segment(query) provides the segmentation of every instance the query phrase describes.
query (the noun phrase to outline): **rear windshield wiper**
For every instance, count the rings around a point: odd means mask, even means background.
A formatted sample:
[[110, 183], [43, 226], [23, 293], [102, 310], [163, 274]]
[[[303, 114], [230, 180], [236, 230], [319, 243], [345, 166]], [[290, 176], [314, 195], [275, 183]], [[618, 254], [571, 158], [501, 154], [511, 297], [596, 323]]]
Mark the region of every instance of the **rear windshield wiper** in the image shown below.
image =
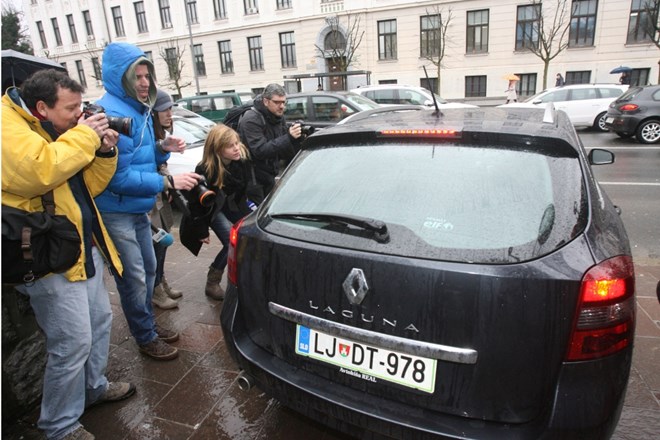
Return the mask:
[[343, 214], [323, 213], [276, 213], [269, 216], [275, 219], [283, 219], [306, 220], [345, 225], [349, 225], [356, 226], [374, 233], [374, 239], [380, 243], [385, 243], [389, 241], [389, 234], [387, 226], [383, 221], [374, 219], [357, 216], [351, 216]]

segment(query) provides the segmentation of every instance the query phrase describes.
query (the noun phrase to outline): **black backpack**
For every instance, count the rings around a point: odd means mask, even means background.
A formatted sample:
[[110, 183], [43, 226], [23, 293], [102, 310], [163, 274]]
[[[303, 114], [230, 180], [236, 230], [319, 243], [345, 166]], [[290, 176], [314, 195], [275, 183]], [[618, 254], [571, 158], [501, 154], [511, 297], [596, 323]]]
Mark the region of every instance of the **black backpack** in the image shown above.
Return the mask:
[[[245, 103], [239, 106], [235, 106], [229, 109], [229, 110], [222, 122], [225, 125], [237, 131], [238, 131], [239, 122], [244, 113], [249, 110], [253, 108], [253, 104], [251, 100], [247, 103]], [[261, 115], [256, 109], [254, 110]]]

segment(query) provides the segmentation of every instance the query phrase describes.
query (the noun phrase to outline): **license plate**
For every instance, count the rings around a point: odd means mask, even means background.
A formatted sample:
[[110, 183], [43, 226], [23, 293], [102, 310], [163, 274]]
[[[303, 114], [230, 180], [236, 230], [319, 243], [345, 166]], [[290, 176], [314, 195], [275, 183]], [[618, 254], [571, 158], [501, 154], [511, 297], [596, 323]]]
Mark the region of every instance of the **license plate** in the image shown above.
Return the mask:
[[614, 120], [614, 118], [612, 117], [607, 117], [605, 120], [606, 123], [612, 123]]
[[373, 346], [343, 338], [332, 336], [301, 325], [297, 325], [295, 350], [297, 354], [341, 367], [340, 372], [374, 382], [380, 379], [429, 393], [434, 393], [437, 360], [420, 357]]

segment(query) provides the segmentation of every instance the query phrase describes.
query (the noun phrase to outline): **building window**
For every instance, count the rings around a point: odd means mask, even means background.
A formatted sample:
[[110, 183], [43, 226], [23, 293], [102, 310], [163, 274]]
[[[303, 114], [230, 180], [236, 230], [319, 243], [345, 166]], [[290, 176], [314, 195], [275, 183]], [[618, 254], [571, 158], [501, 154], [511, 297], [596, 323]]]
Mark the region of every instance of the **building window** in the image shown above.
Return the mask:
[[165, 48], [165, 61], [168, 68], [169, 79], [173, 79], [177, 77], [178, 71], [178, 63], [177, 48]]
[[431, 57], [438, 56], [440, 52], [441, 38], [441, 29], [440, 31], [441, 17], [438, 13], [434, 15], [428, 15], [420, 17], [420, 57]]
[[437, 77], [432, 77], [428, 78], [420, 78], [420, 86], [430, 91], [435, 94], [437, 89], [438, 81]]
[[70, 31], [71, 39], [72, 43], [78, 43], [78, 39], [77, 34], [75, 27], [75, 23], [74, 22], [73, 17], [70, 13], [69, 15], [66, 15], [67, 23]]
[[244, 0], [244, 10], [246, 15], [255, 14], [259, 13], [258, 6], [258, 1], [256, 0]]
[[151, 51], [144, 51], [144, 54], [147, 59], [153, 63], [153, 52]]
[[199, 22], [196, 5], [196, 0], [186, 0], [186, 11], [188, 22], [188, 24], [198, 24]]
[[396, 20], [387, 20], [385, 21], [378, 21], [378, 34], [379, 56], [379, 60], [397, 59], [397, 31]]
[[259, 35], [255, 37], [248, 37], [248, 42], [250, 65], [250, 71], [260, 71], [264, 70], [263, 53], [261, 38]]
[[644, 86], [650, 84], [649, 80], [650, 70], [649, 68], [644, 68], [640, 69], [633, 69], [630, 75], [630, 81], [631, 85]]
[[172, 22], [171, 18], [169, 0], [159, 0], [160, 16], [161, 20], [161, 24], [163, 29], [172, 28]]
[[539, 37], [539, 31], [541, 12], [541, 7], [540, 3], [535, 5], [518, 6], [517, 11], [516, 38], [516, 44], [515, 49], [520, 50], [533, 49], [538, 47]]
[[280, 39], [281, 60], [283, 68], [289, 68], [296, 67], [297, 63], [296, 58], [294, 32], [279, 33]]
[[467, 12], [467, 28], [466, 49], [466, 53], [484, 53], [488, 51], [489, 27], [489, 10], [470, 11]]
[[346, 38], [340, 31], [334, 30], [329, 32], [324, 39], [324, 50], [331, 51], [341, 51], [346, 49]]
[[227, 18], [227, 12], [225, 2], [224, 0], [213, 0], [215, 19], [223, 19]]
[[125, 32], [123, 23], [123, 19], [121, 13], [121, 6], [111, 7], [111, 10], [116, 34], [118, 37], [125, 36]]
[[486, 97], [487, 76], [483, 75], [484, 76], [466, 76], [465, 81], [465, 97]]
[[570, 26], [569, 43], [569, 47], [576, 47], [593, 46], [594, 40], [596, 22], [597, 0], [573, 0]]
[[516, 75], [521, 79], [517, 83], [516, 87], [518, 96], [530, 96], [536, 93], [537, 74], [525, 74], [517, 73]]
[[82, 11], [83, 17], [85, 24], [86, 32], [88, 39], [93, 39], [94, 35], [91, 18], [90, 14], [88, 10], [84, 10], [86, 11]]
[[58, 23], [57, 18], [51, 18], [51, 21], [55, 38], [56, 42], [56, 46], [62, 46], [62, 40]]
[[232, 55], [231, 42], [227, 40], [217, 42], [220, 56], [221, 68], [221, 73], [225, 74], [234, 72]]
[[278, 10], [287, 9], [291, 9], [292, 7], [292, 1], [290, 0], [277, 0], [276, 4]]
[[91, 59], [94, 72], [94, 76], [97, 81], [101, 81], [102, 79], [102, 71], [98, 56], [91, 58]]
[[566, 72], [565, 85], [575, 84], [588, 84], [592, 81], [590, 79], [591, 71], [574, 71], [572, 72]]
[[139, 1], [134, 3], [135, 14], [139, 33], [144, 33], [148, 32], [148, 28], [145, 10], [143, 1]]
[[652, 37], [651, 32], [654, 28], [652, 21], [653, 17], [658, 17], [658, 2], [650, 2], [647, 0], [632, 0], [631, 8], [628, 27], [627, 39], [627, 43], [643, 43], [652, 41]]
[[202, 44], [197, 44], [193, 46], [193, 52], [196, 72], [198, 76], [206, 76], [206, 71]]
[[79, 79], [79, 83], [84, 87], [88, 87], [87, 86], [82, 60], [76, 60], [75, 63], [76, 63], [76, 67]]
[[44, 29], [41, 21], [36, 21], [36, 24], [40, 38], [42, 47], [44, 49], [48, 48], [47, 41]]

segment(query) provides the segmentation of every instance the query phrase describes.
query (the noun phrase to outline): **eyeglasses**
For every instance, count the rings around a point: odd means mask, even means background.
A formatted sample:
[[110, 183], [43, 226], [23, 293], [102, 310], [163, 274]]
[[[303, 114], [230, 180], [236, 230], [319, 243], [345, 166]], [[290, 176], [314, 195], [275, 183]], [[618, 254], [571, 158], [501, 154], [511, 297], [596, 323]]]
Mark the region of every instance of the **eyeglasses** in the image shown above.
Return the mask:
[[270, 101], [274, 103], [275, 105], [280, 106], [284, 106], [286, 104], [286, 100], [279, 100], [267, 99]]

